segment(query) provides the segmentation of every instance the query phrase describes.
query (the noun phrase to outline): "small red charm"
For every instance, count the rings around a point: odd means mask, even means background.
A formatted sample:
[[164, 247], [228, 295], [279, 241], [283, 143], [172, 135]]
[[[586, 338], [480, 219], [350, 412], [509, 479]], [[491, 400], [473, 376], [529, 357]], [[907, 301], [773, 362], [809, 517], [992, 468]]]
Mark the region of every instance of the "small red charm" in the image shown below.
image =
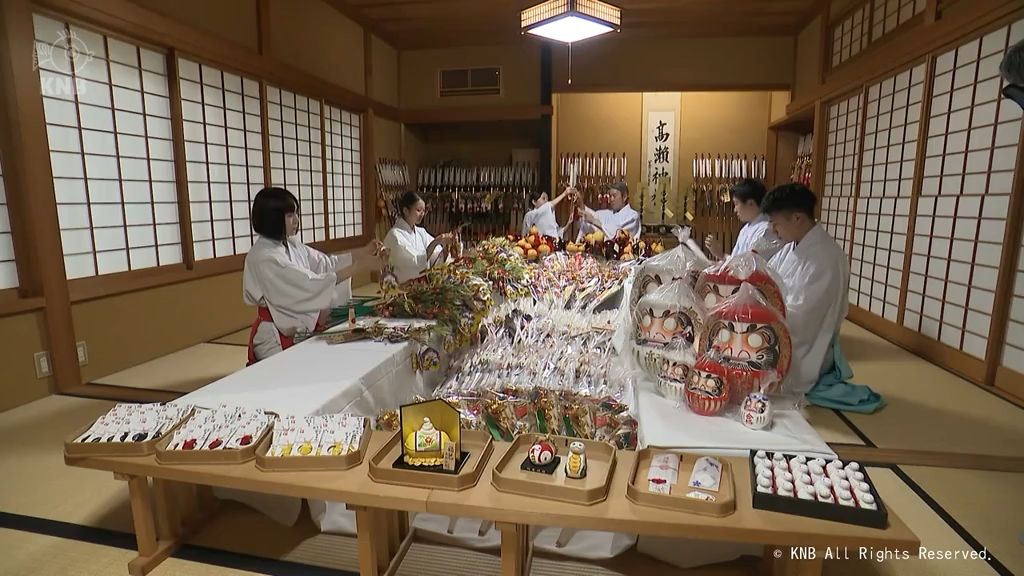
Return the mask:
[[209, 446], [209, 449], [216, 449], [222, 445], [223, 444], [222, 440], [218, 438], [211, 442]]
[[194, 450], [197, 443], [197, 439], [189, 439], [184, 442], [182, 446], [182, 450]]
[[252, 436], [248, 434], [245, 434], [240, 440], [240, 445], [242, 446], [246, 446], [252, 443]]

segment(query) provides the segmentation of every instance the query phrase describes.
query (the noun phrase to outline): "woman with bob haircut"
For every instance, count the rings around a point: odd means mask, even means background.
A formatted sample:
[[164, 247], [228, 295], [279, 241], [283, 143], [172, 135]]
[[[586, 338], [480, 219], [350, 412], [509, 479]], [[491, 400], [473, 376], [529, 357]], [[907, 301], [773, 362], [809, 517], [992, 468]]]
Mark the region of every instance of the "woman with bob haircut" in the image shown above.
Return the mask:
[[351, 265], [341, 265], [337, 256], [328, 255], [307, 246], [297, 238], [300, 223], [296, 196], [284, 188], [266, 187], [256, 195], [252, 208], [252, 226], [258, 237], [245, 258], [243, 277], [243, 299], [246, 304], [258, 307], [257, 317], [251, 328], [249, 344], [249, 365], [293, 346], [296, 332], [313, 330], [322, 325], [331, 307], [339, 300], [347, 300], [347, 295], [336, 299], [336, 287], [344, 283], [342, 294], [351, 294], [350, 277], [374, 269], [373, 243], [352, 253]]

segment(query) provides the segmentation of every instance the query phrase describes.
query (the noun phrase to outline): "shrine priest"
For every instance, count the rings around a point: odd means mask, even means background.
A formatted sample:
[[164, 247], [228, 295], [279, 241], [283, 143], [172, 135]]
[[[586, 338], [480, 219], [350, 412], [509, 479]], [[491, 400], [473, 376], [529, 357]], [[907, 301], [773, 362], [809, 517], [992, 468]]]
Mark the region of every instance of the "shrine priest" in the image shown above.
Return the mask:
[[526, 213], [522, 222], [521, 233], [524, 237], [530, 234], [531, 228], [536, 227], [539, 235], [560, 238], [564, 229], [559, 227], [556, 219], [555, 210], [564, 199], [569, 198], [571, 202], [576, 192], [573, 188], [566, 188], [561, 194], [554, 198], [549, 200], [547, 191], [535, 191], [530, 194], [530, 200], [533, 208]]
[[605, 238], [610, 240], [616, 236], [619, 230], [627, 232], [632, 239], [639, 236], [641, 232], [641, 217], [629, 204], [629, 191], [627, 186], [623, 181], [610, 186], [607, 190], [610, 209], [594, 210], [584, 205], [580, 195], [579, 208], [583, 221], [576, 241], [582, 240], [586, 234], [599, 230], [603, 232]]
[[777, 187], [767, 194], [761, 206], [763, 213], [769, 218], [774, 231], [784, 245], [769, 262], [783, 280], [787, 312], [786, 318], [792, 339], [793, 363], [786, 381], [788, 392], [803, 395], [817, 383], [822, 374], [831, 369], [837, 359], [833, 355], [834, 341], [848, 310], [849, 265], [847, 255], [815, 219], [816, 196], [810, 189], [798, 182]]
[[[773, 230], [768, 217], [762, 210], [762, 204], [767, 192], [763, 182], [749, 178], [744, 178], [737, 182], [730, 190], [734, 213], [739, 220], [744, 223], [738, 234], [737, 240], [729, 257], [734, 257], [745, 252], [754, 251], [767, 260], [771, 259], [783, 246]], [[723, 257], [721, 242], [709, 235], [705, 245], [714, 258], [719, 259]]]

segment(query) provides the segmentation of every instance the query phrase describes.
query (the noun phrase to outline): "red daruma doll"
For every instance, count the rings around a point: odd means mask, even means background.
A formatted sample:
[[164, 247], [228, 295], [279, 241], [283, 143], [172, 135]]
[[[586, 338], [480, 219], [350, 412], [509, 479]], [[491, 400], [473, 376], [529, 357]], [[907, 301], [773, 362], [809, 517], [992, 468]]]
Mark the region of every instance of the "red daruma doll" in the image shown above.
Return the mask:
[[704, 416], [715, 416], [726, 406], [730, 398], [730, 385], [726, 366], [707, 355], [699, 357], [690, 375], [686, 390], [686, 400], [689, 407], [694, 413]]
[[740, 386], [743, 390], [734, 390], [739, 401], [752, 391], [772, 392], [776, 384], [783, 381], [790, 367], [792, 356], [792, 344], [787, 324], [779, 312], [766, 302], [762, 295], [751, 285], [743, 283], [738, 291], [710, 312], [703, 327], [699, 343], [699, 353], [713, 357], [727, 369], [730, 380]]

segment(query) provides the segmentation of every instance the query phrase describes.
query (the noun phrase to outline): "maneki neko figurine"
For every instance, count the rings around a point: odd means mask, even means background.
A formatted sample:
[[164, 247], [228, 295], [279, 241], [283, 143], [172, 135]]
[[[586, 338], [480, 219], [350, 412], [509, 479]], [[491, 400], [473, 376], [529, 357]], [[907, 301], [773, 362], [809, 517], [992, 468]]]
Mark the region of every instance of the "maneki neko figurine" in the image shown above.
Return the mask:
[[716, 266], [707, 269], [700, 273], [695, 292], [706, 310], [711, 311], [737, 292], [743, 283], [749, 284], [758, 290], [767, 302], [784, 317], [786, 313], [784, 297], [780, 288], [781, 283], [775, 276], [766, 260], [754, 252], [748, 252], [736, 256]]
[[691, 373], [686, 389], [686, 396], [687, 404], [694, 413], [704, 416], [714, 416], [721, 412], [728, 402], [730, 397], [730, 386], [727, 367], [709, 355], [699, 357]]
[[692, 290], [680, 282], [673, 282], [659, 288], [652, 293], [640, 299], [637, 305], [634, 317], [635, 351], [639, 365], [651, 376], [657, 378], [660, 374], [665, 353], [669, 350], [694, 350], [703, 322], [703, 311]]
[[772, 387], [783, 380], [788, 372], [792, 358], [792, 343], [787, 324], [779, 312], [769, 305], [755, 288], [745, 282], [737, 292], [717, 307], [707, 318], [700, 336], [699, 353], [712, 355], [730, 370], [730, 379], [744, 384], [743, 395], [756, 390], [771, 392]]

